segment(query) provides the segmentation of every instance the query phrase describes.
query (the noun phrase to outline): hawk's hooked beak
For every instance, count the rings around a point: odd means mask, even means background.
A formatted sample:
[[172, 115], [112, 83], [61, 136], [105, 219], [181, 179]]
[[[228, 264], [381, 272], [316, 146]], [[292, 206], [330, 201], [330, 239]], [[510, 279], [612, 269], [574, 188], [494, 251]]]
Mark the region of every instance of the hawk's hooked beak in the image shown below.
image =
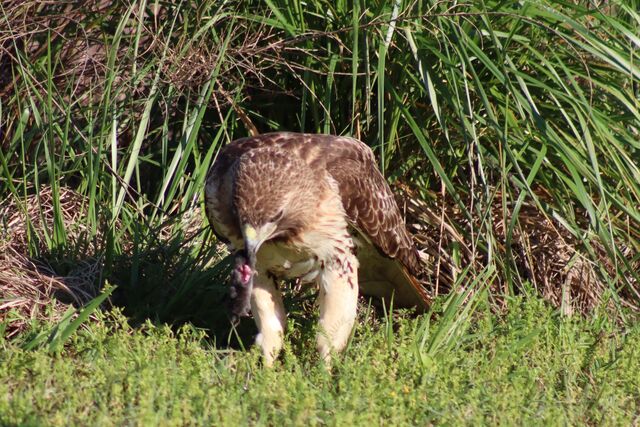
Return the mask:
[[252, 271], [255, 271], [257, 253], [263, 243], [269, 239], [277, 227], [275, 223], [268, 223], [256, 229], [250, 225], [245, 225], [242, 230], [246, 253], [249, 259], [249, 264]]

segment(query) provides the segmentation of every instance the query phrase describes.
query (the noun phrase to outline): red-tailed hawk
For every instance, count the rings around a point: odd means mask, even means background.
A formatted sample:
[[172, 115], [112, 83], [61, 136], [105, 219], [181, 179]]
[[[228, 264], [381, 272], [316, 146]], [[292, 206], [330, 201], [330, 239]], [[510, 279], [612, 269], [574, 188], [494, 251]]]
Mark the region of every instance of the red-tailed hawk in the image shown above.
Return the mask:
[[222, 149], [213, 165], [206, 182], [206, 206], [208, 218], [216, 235], [237, 250], [232, 280], [233, 316], [248, 315], [249, 303], [259, 331], [256, 342], [262, 349], [266, 365], [271, 365], [281, 349], [286, 315], [276, 280], [297, 278], [304, 282], [315, 282], [319, 289], [319, 330], [317, 346], [322, 358], [328, 360], [332, 351], [340, 352], [345, 346], [355, 321], [358, 292], [392, 301], [396, 307], [417, 306], [423, 310], [430, 302], [428, 294], [415, 278], [420, 266], [419, 257], [388, 184], [378, 169], [372, 152], [368, 146], [354, 138], [310, 134], [273, 133], [236, 140]]

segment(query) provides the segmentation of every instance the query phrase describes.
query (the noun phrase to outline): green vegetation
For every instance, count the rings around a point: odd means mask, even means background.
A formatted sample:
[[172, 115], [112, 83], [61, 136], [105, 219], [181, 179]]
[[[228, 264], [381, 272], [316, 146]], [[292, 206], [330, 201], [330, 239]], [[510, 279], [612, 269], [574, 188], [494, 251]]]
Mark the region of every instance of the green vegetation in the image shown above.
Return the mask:
[[100, 425], [368, 425], [487, 424], [514, 425], [632, 425], [638, 422], [640, 398], [637, 373], [640, 368], [640, 327], [623, 330], [602, 314], [587, 320], [562, 318], [538, 299], [510, 301], [510, 310], [498, 319], [483, 306], [473, 320], [437, 346], [436, 333], [450, 326], [444, 321], [400, 317], [393, 320], [364, 318], [358, 325], [351, 345], [331, 373], [316, 363], [313, 333], [291, 338], [280, 363], [272, 370], [260, 368], [258, 352], [228, 351], [211, 345], [204, 332], [188, 326], [174, 333], [167, 327], [148, 324], [133, 329], [121, 314], [102, 315], [73, 337], [64, 351], [54, 356], [42, 351], [22, 351], [15, 341], [3, 343], [0, 371], [0, 424]]
[[[168, 424], [303, 423], [474, 423], [629, 424], [638, 421], [638, 328], [635, 324], [640, 300], [640, 3], [636, 1], [409, 2], [405, 1], [293, 1], [89, 2], [85, 4], [8, 0], [0, 8], [0, 131], [0, 424], [152, 424], [165, 419]], [[438, 298], [432, 314], [415, 317], [365, 310], [348, 351], [330, 374], [316, 364], [312, 350], [312, 295], [287, 292], [291, 327], [288, 350], [275, 371], [260, 370], [256, 353], [243, 351], [254, 331], [250, 320], [231, 331], [224, 310], [228, 260], [208, 228], [201, 208], [203, 181], [219, 147], [236, 137], [277, 130], [348, 134], [368, 142], [401, 198], [418, 245], [426, 256], [424, 282]]]

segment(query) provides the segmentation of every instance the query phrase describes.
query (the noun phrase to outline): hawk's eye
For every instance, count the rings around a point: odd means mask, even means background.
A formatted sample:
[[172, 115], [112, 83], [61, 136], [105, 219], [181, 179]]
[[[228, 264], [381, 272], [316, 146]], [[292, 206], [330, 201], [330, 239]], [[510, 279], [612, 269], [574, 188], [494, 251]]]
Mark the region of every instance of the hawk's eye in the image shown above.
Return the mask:
[[280, 210], [279, 212], [272, 217], [270, 221], [271, 223], [275, 223], [281, 220], [283, 216], [284, 213], [283, 210]]

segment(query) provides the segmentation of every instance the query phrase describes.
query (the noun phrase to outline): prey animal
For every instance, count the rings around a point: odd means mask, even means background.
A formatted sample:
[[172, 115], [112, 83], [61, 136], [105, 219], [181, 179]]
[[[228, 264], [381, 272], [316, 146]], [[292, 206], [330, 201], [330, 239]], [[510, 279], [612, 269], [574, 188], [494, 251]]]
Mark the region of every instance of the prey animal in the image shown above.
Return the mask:
[[379, 171], [372, 151], [366, 144], [353, 138], [313, 134], [272, 133], [236, 140], [221, 149], [207, 177], [205, 192], [207, 216], [215, 234], [237, 251], [232, 276], [232, 316], [247, 316], [250, 309], [258, 328], [256, 343], [261, 347], [266, 365], [271, 365], [282, 347], [286, 316], [278, 283], [282, 279], [298, 279], [304, 283], [315, 283], [318, 288], [319, 322], [317, 349], [324, 360], [329, 362], [332, 352], [340, 352], [346, 345], [355, 321], [359, 293], [392, 301], [394, 306], [426, 308], [430, 302], [429, 295], [416, 278], [420, 268], [420, 259], [389, 186]]

